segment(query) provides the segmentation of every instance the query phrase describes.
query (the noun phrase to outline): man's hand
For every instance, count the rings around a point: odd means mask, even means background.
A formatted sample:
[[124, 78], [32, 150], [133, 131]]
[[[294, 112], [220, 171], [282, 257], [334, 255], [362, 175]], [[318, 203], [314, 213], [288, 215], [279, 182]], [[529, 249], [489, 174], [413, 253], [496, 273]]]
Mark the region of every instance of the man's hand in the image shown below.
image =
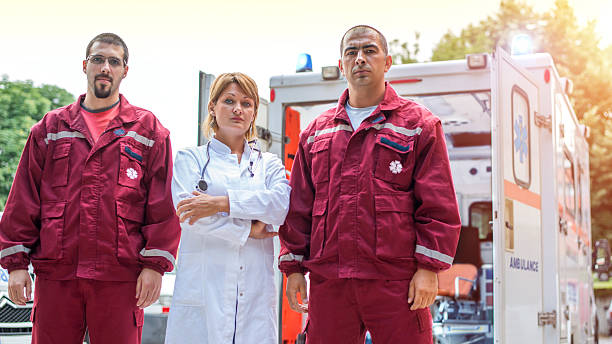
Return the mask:
[[411, 280], [409, 288], [408, 303], [412, 303], [411, 310], [415, 310], [428, 307], [434, 302], [437, 294], [438, 286], [438, 278], [436, 273], [425, 269], [418, 269]]
[[[15, 304], [20, 305], [25, 305], [27, 301], [31, 300], [32, 285], [32, 281], [29, 274], [27, 270], [19, 269], [21, 270], [14, 270], [9, 273], [9, 277], [8, 286], [9, 297]], [[25, 295], [24, 292], [24, 287], [25, 289]]]
[[249, 237], [256, 239], [262, 239], [271, 238], [278, 235], [278, 232], [271, 232], [267, 231], [266, 226], [266, 224], [260, 221], [254, 220], [256, 221], [252, 221], [251, 229], [250, 232]]
[[[287, 278], [286, 293], [290, 307], [293, 310], [300, 313], [308, 313], [307, 299], [306, 282], [304, 275], [301, 273], [293, 273]], [[297, 296], [298, 292], [301, 295], [299, 300]]]
[[153, 303], [159, 298], [161, 287], [162, 279], [162, 275], [156, 271], [148, 268], [143, 268], [137, 280], [136, 290], [137, 306], [142, 309], [147, 307]]
[[177, 214], [181, 223], [189, 219], [189, 224], [192, 225], [199, 219], [213, 215], [219, 212], [229, 212], [229, 198], [226, 196], [213, 196], [195, 191], [191, 194], [195, 196], [181, 200], [177, 205]]

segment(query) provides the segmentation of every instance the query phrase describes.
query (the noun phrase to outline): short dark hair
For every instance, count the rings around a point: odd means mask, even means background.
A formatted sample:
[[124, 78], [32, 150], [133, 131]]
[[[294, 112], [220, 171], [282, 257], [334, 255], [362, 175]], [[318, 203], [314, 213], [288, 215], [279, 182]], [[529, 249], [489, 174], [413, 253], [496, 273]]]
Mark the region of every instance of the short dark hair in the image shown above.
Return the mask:
[[366, 25], [356, 25], [347, 30], [343, 36], [341, 40], [340, 49], [341, 57], [343, 54], [344, 42], [346, 37], [349, 33], [356, 32], [361, 32], [374, 31], [377, 35], [382, 46], [382, 48], [387, 56], [389, 51], [387, 41], [384, 35], [378, 30], [373, 27]]
[[92, 45], [96, 42], [101, 42], [109, 44], [113, 44], [122, 47], [124, 53], [123, 60], [124, 64], [127, 65], [128, 61], [129, 54], [127, 46], [125, 42], [117, 35], [113, 33], [103, 33], [96, 36], [91, 40], [87, 46], [86, 51], [86, 60], [89, 56]]

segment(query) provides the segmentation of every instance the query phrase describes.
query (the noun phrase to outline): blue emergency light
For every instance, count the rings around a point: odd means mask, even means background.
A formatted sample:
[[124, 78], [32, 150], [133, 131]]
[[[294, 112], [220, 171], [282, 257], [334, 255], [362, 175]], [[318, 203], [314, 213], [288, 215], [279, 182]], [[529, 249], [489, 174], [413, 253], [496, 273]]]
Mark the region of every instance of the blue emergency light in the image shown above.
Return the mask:
[[511, 55], [520, 55], [529, 54], [533, 52], [533, 46], [532, 41], [530, 36], [526, 34], [520, 34], [513, 37], [512, 41], [511, 50]]
[[306, 53], [301, 53], [298, 57], [298, 59], [296, 69], [296, 73], [305, 72], [311, 72], [312, 70], [312, 60], [310, 55]]

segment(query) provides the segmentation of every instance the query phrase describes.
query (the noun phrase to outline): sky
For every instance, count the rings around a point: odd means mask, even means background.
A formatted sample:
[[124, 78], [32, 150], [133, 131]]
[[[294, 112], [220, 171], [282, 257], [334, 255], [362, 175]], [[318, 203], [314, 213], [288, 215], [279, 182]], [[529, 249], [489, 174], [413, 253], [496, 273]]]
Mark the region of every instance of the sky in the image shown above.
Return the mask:
[[[421, 60], [429, 59], [434, 44], [449, 30], [457, 34], [470, 23], [475, 24], [498, 11], [500, 0], [427, 0], [347, 1], [247, 0], [193, 1], [130, 0], [76, 1], [69, 0], [41, 1], [20, 1], [0, 0], [0, 75], [8, 75], [9, 80], [32, 80], [35, 85], [52, 84], [64, 88], [76, 96], [86, 92], [86, 77], [81, 68], [87, 43], [96, 35], [103, 32], [113, 32], [121, 36], [128, 45], [130, 55], [128, 76], [121, 83], [121, 91], [132, 104], [151, 110], [170, 131], [174, 150], [197, 144], [198, 71], [217, 75], [224, 72], [241, 71], [254, 78], [263, 98], [269, 99], [269, 80], [271, 76], [294, 73], [299, 53], [310, 53], [313, 60], [313, 70], [318, 71], [323, 66], [338, 64], [340, 38], [349, 27], [359, 24], [367, 24], [378, 28], [389, 40], [412, 41], [415, 31], [420, 32]], [[603, 16], [612, 14], [612, 0], [569, 0], [580, 23], [597, 20], [597, 29], [604, 46], [612, 44], [612, 21]], [[540, 13], [553, 8], [554, 0], [526, 0]]]

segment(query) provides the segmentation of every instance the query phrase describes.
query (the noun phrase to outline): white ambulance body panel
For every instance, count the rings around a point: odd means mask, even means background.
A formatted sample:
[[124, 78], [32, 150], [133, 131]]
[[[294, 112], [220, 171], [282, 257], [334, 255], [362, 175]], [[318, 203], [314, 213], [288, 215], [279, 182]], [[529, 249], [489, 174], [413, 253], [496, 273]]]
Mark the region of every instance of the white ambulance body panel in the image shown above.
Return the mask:
[[492, 89], [493, 109], [492, 123], [493, 137], [493, 179], [494, 242], [496, 243], [495, 286], [495, 318], [503, 320], [495, 322], [496, 337], [504, 343], [543, 343], [543, 327], [539, 326], [537, 320], [537, 313], [542, 312], [542, 255], [541, 198], [538, 129], [535, 124], [535, 115], [538, 110], [538, 88], [530, 73], [515, 65], [511, 57], [499, 50], [493, 66], [492, 76], [495, 83]]

